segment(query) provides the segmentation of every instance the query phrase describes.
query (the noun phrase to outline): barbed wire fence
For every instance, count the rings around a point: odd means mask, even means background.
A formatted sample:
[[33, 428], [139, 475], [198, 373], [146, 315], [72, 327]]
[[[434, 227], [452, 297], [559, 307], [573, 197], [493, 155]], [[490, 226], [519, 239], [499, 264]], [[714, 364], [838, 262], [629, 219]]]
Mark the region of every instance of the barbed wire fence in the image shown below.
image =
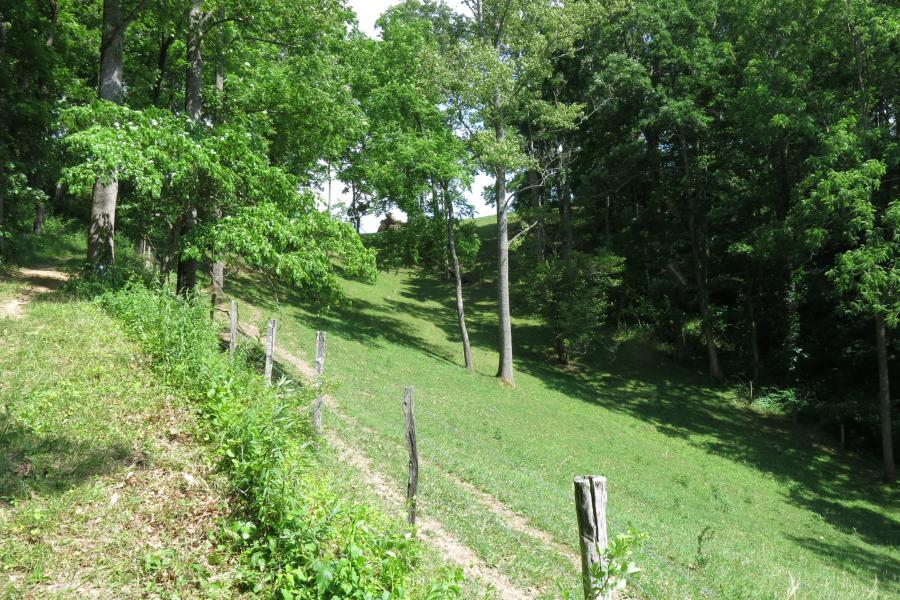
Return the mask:
[[[642, 571], [664, 573], [674, 577], [677, 583], [706, 600], [720, 600], [720, 596], [691, 572], [688, 566], [672, 561], [653, 549], [652, 542], [647, 542], [635, 552], [640, 558]], [[538, 489], [547, 499], [561, 507], [572, 502], [572, 488], [569, 484], [552, 483], [531, 474], [527, 482], [500, 477], [496, 471], [492, 473], [502, 488], [511, 489], [525, 486]], [[458, 470], [461, 466], [458, 458], [454, 457], [450, 451], [432, 440], [428, 440], [423, 446], [425, 450], [422, 457], [425, 465], [435, 465], [446, 477], [460, 479], [498, 502], [512, 512], [500, 499], [470, 483], [454, 472], [454, 467]], [[247, 329], [237, 317], [237, 303], [232, 301], [231, 311], [216, 307], [214, 311], [230, 316], [229, 351], [233, 356], [241, 338], [250, 341], [253, 345], [265, 347], [267, 337], [259, 327], [251, 326], [255, 331]], [[388, 457], [395, 460], [404, 453], [402, 444], [397, 440], [405, 434], [399, 427], [395, 436], [355, 422], [352, 416], [338, 413], [337, 418], [352, 420], [351, 429], [375, 436], [382, 442], [389, 442]], [[316, 385], [317, 397], [298, 408], [312, 417], [321, 405], [322, 386], [317, 382], [306, 381], [303, 373], [299, 373], [301, 380], [295, 381], [286, 375], [284, 368], [279, 368], [283, 380], [276, 385], [299, 383]], [[659, 597], [646, 580], [638, 577], [629, 580], [629, 585], [634, 587], [645, 600], [654, 600]], [[503, 458], [497, 471], [514, 474], [519, 471], [517, 462]], [[451, 429], [457, 439], [465, 439], [469, 434], [445, 419], [440, 426]], [[647, 497], [640, 500], [652, 510], [664, 510]], [[550, 532], [535, 528], [549, 535], [563, 547], [570, 547], [568, 543], [562, 542]], [[646, 559], [653, 563], [653, 567], [647, 566]], [[573, 527], [573, 540], [577, 530]], [[555, 548], [547, 548], [551, 551], [558, 552]]]

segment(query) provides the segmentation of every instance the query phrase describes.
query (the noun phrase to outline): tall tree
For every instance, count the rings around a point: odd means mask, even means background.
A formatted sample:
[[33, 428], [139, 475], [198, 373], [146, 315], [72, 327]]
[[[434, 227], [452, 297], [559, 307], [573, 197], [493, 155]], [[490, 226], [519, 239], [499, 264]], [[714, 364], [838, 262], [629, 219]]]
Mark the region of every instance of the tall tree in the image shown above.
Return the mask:
[[[127, 13], [122, 0], [103, 0], [103, 22], [100, 49], [98, 87], [98, 95], [100, 99], [120, 104], [125, 101], [124, 58], [125, 34], [128, 26], [139, 14], [150, 0], [141, 0]], [[87, 261], [97, 267], [107, 267], [112, 264], [115, 254], [114, 240], [115, 230], [116, 210], [119, 188], [117, 174], [114, 170], [98, 179], [93, 186], [90, 222], [88, 232]]]
[[467, 26], [460, 35], [456, 50], [456, 79], [449, 84], [450, 103], [457, 111], [459, 127], [467, 132], [472, 149], [485, 169], [495, 176], [493, 197], [497, 218], [497, 304], [499, 327], [499, 360], [497, 378], [506, 385], [514, 385], [509, 263], [509, 211], [517, 190], [510, 191], [509, 182], [515, 174], [530, 169], [544, 172], [546, 165], [537, 165], [535, 156], [529, 156], [527, 140], [515, 127], [525, 113], [531, 114], [533, 122], [552, 133], [571, 130], [582, 116], [582, 104], [545, 103], [541, 96], [542, 84], [551, 77], [557, 58], [573, 52], [579, 39], [599, 15], [599, 5], [593, 2], [548, 2], [540, 0], [464, 0], [469, 12]]

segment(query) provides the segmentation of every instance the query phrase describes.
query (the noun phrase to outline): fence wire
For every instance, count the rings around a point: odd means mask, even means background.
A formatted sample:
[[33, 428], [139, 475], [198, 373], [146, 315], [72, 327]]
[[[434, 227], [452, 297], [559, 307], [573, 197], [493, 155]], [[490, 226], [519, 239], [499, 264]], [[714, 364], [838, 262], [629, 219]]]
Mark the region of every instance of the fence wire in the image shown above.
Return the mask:
[[[636, 552], [639, 556], [652, 558], [661, 568], [656, 570], [676, 574], [679, 578], [679, 583], [685, 583], [695, 591], [699, 591], [703, 598], [709, 600], [720, 600], [718, 594], [692, 575], [690, 569], [681, 564], [675, 563], [653, 550], [647, 543]], [[564, 504], [572, 501], [572, 494], [562, 490], [572, 486], [551, 485], [542, 479], [531, 479], [519, 482], [497, 477], [497, 481], [509, 488], [527, 487], [540, 489], [546, 496]], [[423, 445], [428, 452], [439, 458], [436, 462], [428, 453], [419, 456], [424, 462], [436, 464], [448, 477], [464, 479], [449, 469], [454, 466], [459, 467], [459, 461], [453, 458], [443, 447], [426, 441]], [[363, 426], [364, 432], [390, 444], [389, 456], [401, 455], [401, 461], [406, 455], [403, 446], [393, 436], [368, 426]], [[645, 600], [655, 600], [658, 596], [645, 586], [639, 577], [630, 579], [629, 585], [634, 586]], [[266, 336], [261, 330], [256, 334], [246, 331], [238, 321], [237, 333], [258, 344], [262, 343]], [[466, 433], [445, 420], [441, 426], [452, 429], [458, 439], [465, 439]], [[504, 459], [505, 472], [518, 472], [519, 465], [512, 461]], [[299, 408], [304, 412], [312, 412], [317, 401], [313, 401]], [[353, 416], [340, 414], [336, 417], [346, 420], [357, 421]], [[215, 311], [230, 315], [230, 310], [216, 308]], [[656, 504], [648, 499], [641, 498], [647, 504]], [[300, 384], [307, 379], [300, 373]], [[467, 482], [487, 495], [491, 494]], [[642, 567], [642, 572], [650, 572], [648, 568]], [[659, 506], [652, 506], [656, 510], [661, 510]], [[497, 502], [505, 505], [498, 497]], [[573, 528], [573, 536], [578, 534]], [[401, 431], [396, 436], [401, 437]]]

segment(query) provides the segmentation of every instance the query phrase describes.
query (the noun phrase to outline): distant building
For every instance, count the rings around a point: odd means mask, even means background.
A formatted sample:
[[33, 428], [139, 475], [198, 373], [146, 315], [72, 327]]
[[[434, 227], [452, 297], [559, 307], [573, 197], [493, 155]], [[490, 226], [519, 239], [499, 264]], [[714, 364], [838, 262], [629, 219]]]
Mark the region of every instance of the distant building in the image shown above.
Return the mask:
[[381, 221], [378, 228], [378, 232], [382, 232], [396, 229], [400, 228], [404, 223], [398, 219], [394, 217], [392, 213], [388, 213]]

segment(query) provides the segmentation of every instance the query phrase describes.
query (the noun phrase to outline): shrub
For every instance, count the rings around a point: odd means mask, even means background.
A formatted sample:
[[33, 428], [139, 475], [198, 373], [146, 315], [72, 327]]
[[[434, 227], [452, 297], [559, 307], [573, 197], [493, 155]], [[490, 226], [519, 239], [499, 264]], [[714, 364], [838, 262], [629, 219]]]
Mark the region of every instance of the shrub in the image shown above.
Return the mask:
[[804, 393], [794, 388], [782, 388], [768, 387], [762, 389], [759, 394], [752, 401], [752, 405], [763, 412], [771, 414], [790, 414], [795, 412], [804, 407], [808, 404], [808, 399]]

